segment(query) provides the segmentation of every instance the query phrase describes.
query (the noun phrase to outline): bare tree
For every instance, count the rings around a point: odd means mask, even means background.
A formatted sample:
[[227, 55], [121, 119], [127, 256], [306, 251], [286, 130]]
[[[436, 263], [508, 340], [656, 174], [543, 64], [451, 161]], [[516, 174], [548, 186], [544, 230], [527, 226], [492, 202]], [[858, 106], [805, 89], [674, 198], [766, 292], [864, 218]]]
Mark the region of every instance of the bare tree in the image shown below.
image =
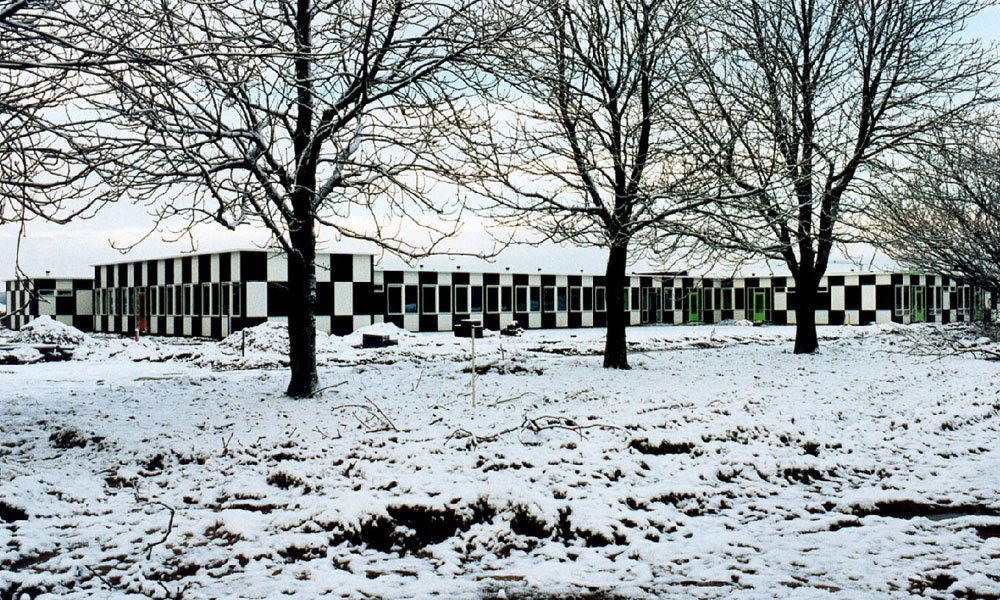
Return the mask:
[[995, 83], [997, 61], [984, 47], [960, 37], [963, 25], [987, 3], [974, 1], [904, 0], [881, 2], [862, 0], [717, 0], [710, 27], [692, 43], [702, 57], [702, 83], [688, 99], [701, 116], [688, 135], [692, 145], [716, 158], [716, 170], [737, 189], [762, 191], [721, 207], [703, 238], [724, 252], [742, 252], [785, 263], [795, 279], [796, 353], [812, 353], [818, 346], [815, 324], [815, 296], [836, 244], [856, 240], [858, 217], [871, 202], [863, 187], [878, 184], [883, 167], [929, 132], [958, 120], [967, 110], [988, 100], [988, 89]]
[[1000, 140], [1000, 126], [986, 122], [953, 130], [938, 131], [910, 155], [910, 162], [896, 169], [894, 185], [878, 189], [872, 212], [874, 237], [872, 241], [900, 263], [919, 269], [962, 277], [976, 285], [1000, 290]]
[[[99, 74], [104, 97], [90, 99], [107, 119], [119, 161], [109, 173], [119, 193], [151, 206], [159, 226], [186, 230], [200, 222], [216, 222], [232, 228], [246, 222], [262, 223], [288, 257], [291, 397], [312, 395], [318, 383], [315, 359], [316, 250], [317, 228], [326, 227], [340, 235], [371, 240], [404, 255], [418, 256], [433, 250], [436, 242], [454, 232], [462, 204], [431, 199], [428, 183], [450, 167], [441, 158], [451, 132], [441, 115], [462, 109], [463, 97], [474, 93], [473, 81], [466, 81], [468, 66], [496, 40], [511, 35], [514, 28], [488, 0], [465, 0], [453, 3], [430, 0], [221, 0], [217, 2], [129, 0], [118, 4], [112, 38], [127, 40], [128, 62]], [[418, 240], [397, 235], [407, 223], [436, 228]]]
[[690, 78], [690, 67], [680, 34], [698, 18], [694, 0], [573, 0], [543, 2], [541, 14], [528, 22], [524, 37], [501, 47], [488, 71], [499, 80], [492, 101], [489, 128], [463, 127], [467, 137], [464, 150], [473, 167], [465, 174], [487, 202], [482, 210], [504, 226], [528, 227], [546, 240], [609, 249], [606, 272], [607, 326], [604, 367], [628, 369], [624, 289], [630, 253], [640, 252], [694, 207], [706, 204], [704, 158], [688, 150], [675, 133], [678, 105], [673, 99]]
[[[43, 0], [0, 0], [0, 225], [14, 224], [18, 226], [18, 242], [13, 265], [15, 276], [28, 280], [20, 266], [20, 242], [30, 222], [36, 220], [65, 224], [75, 219], [92, 217], [110, 198], [102, 193], [98, 171], [105, 159], [104, 149], [87, 144], [79, 134], [95, 126], [80, 110], [79, 100], [85, 95], [82, 84], [87, 69], [114, 59], [92, 51], [82, 40], [98, 35], [95, 25], [101, 22], [104, 9], [100, 4], [84, 5]], [[28, 305], [8, 307], [11, 314], [23, 311]], [[29, 286], [29, 297], [38, 298]]]

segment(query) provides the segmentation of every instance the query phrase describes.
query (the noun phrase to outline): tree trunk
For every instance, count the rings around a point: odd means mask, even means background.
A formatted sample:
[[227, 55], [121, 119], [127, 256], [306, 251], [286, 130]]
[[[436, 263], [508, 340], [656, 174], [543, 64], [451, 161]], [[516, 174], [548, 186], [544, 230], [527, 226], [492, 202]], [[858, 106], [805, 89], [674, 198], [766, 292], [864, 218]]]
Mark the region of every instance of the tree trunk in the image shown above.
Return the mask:
[[298, 53], [295, 59], [295, 71], [297, 94], [296, 128], [293, 137], [296, 165], [295, 186], [291, 194], [292, 216], [288, 223], [291, 252], [288, 257], [289, 312], [288, 323], [291, 379], [286, 394], [292, 397], [308, 397], [318, 389], [318, 377], [316, 363], [316, 325], [315, 312], [317, 293], [315, 273], [315, 209], [313, 203], [316, 186], [317, 158], [318, 153], [313, 136], [314, 103], [311, 74], [312, 60], [311, 29], [312, 7], [311, 0], [297, 0], [296, 23], [296, 38]]
[[795, 310], [796, 324], [796, 335], [794, 347], [794, 354], [809, 354], [815, 352], [818, 348], [818, 341], [815, 315], [818, 284], [818, 278], [810, 276], [796, 276]]
[[315, 238], [312, 226], [303, 226], [301, 230], [292, 232], [290, 236], [296, 255], [288, 256], [289, 313], [288, 317], [290, 380], [286, 393], [290, 396], [299, 398], [311, 396], [318, 388], [318, 376], [316, 362], [316, 323], [315, 312], [317, 293], [315, 270]]
[[623, 245], [614, 245], [610, 248], [606, 272], [606, 314], [607, 318], [606, 341], [603, 367], [608, 368], [629, 369], [626, 334], [627, 318], [624, 308], [624, 288], [626, 283], [627, 248], [627, 243]]

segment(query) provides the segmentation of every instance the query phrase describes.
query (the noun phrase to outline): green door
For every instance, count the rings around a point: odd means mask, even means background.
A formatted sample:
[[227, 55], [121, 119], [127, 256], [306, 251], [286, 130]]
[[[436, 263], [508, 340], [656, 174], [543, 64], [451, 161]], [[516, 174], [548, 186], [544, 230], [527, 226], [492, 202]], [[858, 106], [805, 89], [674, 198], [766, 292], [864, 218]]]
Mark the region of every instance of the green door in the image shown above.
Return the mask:
[[700, 290], [696, 289], [690, 289], [688, 293], [688, 302], [689, 306], [688, 321], [691, 322], [696, 322], [701, 320], [700, 297]]
[[924, 288], [921, 286], [913, 287], [913, 322], [923, 322], [925, 318]]
[[755, 290], [753, 293], [753, 300], [752, 304], [753, 312], [753, 320], [759, 322], [766, 321], [766, 291], [762, 290]]

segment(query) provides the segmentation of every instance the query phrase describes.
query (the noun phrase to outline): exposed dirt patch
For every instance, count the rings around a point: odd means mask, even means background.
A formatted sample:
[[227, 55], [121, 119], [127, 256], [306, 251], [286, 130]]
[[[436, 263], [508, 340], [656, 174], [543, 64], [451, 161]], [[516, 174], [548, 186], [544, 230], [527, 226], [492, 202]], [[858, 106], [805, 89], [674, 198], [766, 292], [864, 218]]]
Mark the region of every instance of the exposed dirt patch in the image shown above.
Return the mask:
[[387, 507], [388, 517], [380, 515], [362, 523], [358, 530], [335, 533], [331, 543], [336, 544], [346, 542], [355, 545], [363, 544], [383, 552], [396, 551], [402, 553], [410, 553], [443, 541], [455, 535], [460, 531], [466, 531], [475, 524], [487, 522], [494, 517], [495, 511], [485, 500], [481, 499], [475, 503], [467, 506], [441, 508], [421, 505], [391, 505]]
[[854, 507], [851, 512], [858, 517], [871, 516], [876, 516], [907, 519], [918, 517], [923, 517], [933, 520], [941, 520], [971, 516], [1000, 516], [1000, 509], [979, 505], [959, 505], [920, 503], [908, 500], [900, 500], [874, 504], [874, 507]]
[[67, 427], [50, 435], [49, 440], [55, 448], [63, 449], [78, 448], [84, 447], [90, 442], [99, 443], [104, 437], [88, 435], [73, 427]]
[[992, 525], [976, 526], [974, 528], [979, 536], [985, 539], [992, 538], [1000, 538], [1000, 524], [996, 524]]
[[9, 523], [16, 521], [28, 519], [28, 513], [19, 507], [11, 505], [1, 500], [0, 501], [0, 520]]
[[665, 455], [688, 454], [693, 453], [695, 449], [695, 445], [690, 442], [671, 442], [666, 440], [662, 440], [656, 443], [652, 443], [649, 439], [641, 438], [633, 438], [629, 443], [629, 447], [643, 454], [650, 455]]
[[277, 471], [268, 476], [267, 483], [276, 487], [283, 489], [287, 489], [293, 487], [299, 487], [308, 493], [312, 489], [302, 478], [294, 474], [289, 473], [286, 471]]

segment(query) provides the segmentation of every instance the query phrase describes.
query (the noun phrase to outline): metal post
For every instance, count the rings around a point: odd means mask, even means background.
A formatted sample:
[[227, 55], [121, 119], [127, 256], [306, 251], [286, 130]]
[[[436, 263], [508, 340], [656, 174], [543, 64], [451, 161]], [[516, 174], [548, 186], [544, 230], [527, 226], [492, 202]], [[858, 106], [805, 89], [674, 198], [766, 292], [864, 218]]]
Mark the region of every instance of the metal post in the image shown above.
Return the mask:
[[246, 332], [245, 327], [242, 331], [242, 335], [241, 354], [242, 357], [245, 357], [246, 334]]
[[472, 406], [476, 407], [477, 402], [476, 393], [476, 361], [475, 346], [476, 332], [475, 327], [470, 326], [471, 338], [471, 354], [472, 376], [472, 382], [471, 386], [472, 396]]

